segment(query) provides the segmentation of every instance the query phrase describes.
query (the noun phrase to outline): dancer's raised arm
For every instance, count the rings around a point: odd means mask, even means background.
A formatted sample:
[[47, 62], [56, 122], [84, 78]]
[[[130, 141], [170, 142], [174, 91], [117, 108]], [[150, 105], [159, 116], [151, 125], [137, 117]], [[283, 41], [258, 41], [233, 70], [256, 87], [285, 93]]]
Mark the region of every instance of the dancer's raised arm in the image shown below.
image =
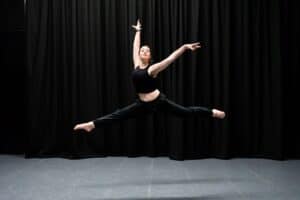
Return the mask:
[[140, 65], [141, 61], [139, 56], [139, 52], [141, 40], [141, 28], [142, 30], [140, 20], [137, 20], [137, 24], [136, 25], [132, 25], [132, 26], [136, 31], [133, 43], [133, 57], [134, 67], [136, 67]]
[[152, 76], [156, 77], [158, 73], [164, 70], [165, 69], [173, 62], [179, 57], [187, 50], [191, 50], [193, 51], [199, 48], [201, 48], [201, 46], [199, 42], [194, 43], [188, 44], [183, 45], [179, 48], [176, 50], [166, 58], [163, 60], [150, 66], [149, 68], [149, 72]]

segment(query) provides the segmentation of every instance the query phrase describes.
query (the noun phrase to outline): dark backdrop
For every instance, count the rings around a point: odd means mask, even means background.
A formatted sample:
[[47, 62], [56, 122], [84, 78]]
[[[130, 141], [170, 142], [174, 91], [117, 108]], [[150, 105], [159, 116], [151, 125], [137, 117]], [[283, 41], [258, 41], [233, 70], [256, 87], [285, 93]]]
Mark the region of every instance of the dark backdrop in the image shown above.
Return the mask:
[[[150, 0], [146, 1], [132, 0], [27, 0], [27, 9], [26, 38], [27, 44], [27, 63], [26, 72], [28, 105], [26, 157], [47, 156], [60, 156], [72, 158], [119, 155], [126, 156], [167, 156], [173, 159], [193, 159], [209, 157], [225, 158], [238, 157], [260, 157], [278, 159], [300, 157], [299, 136], [292, 128], [297, 128], [298, 97], [296, 97], [299, 71], [299, 29], [297, 7], [293, 2], [275, 0], [271, 1], [252, 0], [247, 1], [209, 0], [162, 0]], [[179, 119], [172, 116], [156, 114], [113, 124], [96, 130], [92, 133], [73, 134], [72, 128], [77, 123], [88, 121], [111, 112], [132, 102], [136, 98], [130, 78], [132, 67], [132, 44], [134, 33], [131, 29], [137, 18], [141, 19], [143, 27], [142, 43], [151, 45], [155, 62], [163, 59], [182, 44], [189, 42], [201, 41], [205, 45], [200, 51], [185, 54], [160, 75], [160, 89], [172, 100], [185, 106], [196, 105], [219, 108], [226, 111], [228, 117], [224, 120], [194, 118], [190, 119]]]
[[0, 120], [1, 131], [0, 132], [0, 153], [24, 153], [26, 135], [25, 120], [27, 118], [25, 98], [26, 95], [25, 90], [25, 69], [25, 40], [24, 17], [24, 0], [2, 0], [0, 3], [0, 75], [0, 92], [1, 96], [0, 111], [1, 115]]

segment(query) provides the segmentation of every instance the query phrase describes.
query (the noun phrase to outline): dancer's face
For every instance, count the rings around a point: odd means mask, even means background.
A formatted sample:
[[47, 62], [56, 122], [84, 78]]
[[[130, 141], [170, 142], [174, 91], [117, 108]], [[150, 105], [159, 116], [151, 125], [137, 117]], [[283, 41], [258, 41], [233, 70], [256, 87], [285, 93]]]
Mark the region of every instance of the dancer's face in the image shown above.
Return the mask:
[[149, 46], [145, 45], [141, 47], [139, 53], [140, 59], [141, 59], [143, 63], [149, 63], [151, 58], [151, 51]]

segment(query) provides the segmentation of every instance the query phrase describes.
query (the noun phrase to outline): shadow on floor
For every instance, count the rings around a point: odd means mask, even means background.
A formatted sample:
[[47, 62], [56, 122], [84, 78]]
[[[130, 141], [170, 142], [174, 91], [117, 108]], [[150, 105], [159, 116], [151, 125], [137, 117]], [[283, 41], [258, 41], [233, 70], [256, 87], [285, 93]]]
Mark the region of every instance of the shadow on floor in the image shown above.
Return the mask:
[[110, 183], [103, 183], [80, 185], [83, 187], [95, 188], [99, 187], [103, 188], [104, 187], [119, 187], [138, 186], [142, 186], [149, 185], [151, 182], [151, 185], [169, 185], [190, 184], [208, 184], [206, 183], [216, 184], [220, 183], [222, 184], [226, 183], [230, 180], [231, 182], [240, 183], [245, 182], [256, 181], [258, 181], [254, 179], [252, 180], [248, 178], [247, 179], [243, 178], [232, 178], [228, 179], [222, 178], [205, 178], [201, 179], [197, 179], [187, 180], [188, 179], [182, 180], [168, 180], [170, 179], [162, 180], [152, 180], [146, 181], [148, 180], [132, 180], [121, 182], [122, 181], [119, 182], [115, 181], [114, 183], [108, 182]]

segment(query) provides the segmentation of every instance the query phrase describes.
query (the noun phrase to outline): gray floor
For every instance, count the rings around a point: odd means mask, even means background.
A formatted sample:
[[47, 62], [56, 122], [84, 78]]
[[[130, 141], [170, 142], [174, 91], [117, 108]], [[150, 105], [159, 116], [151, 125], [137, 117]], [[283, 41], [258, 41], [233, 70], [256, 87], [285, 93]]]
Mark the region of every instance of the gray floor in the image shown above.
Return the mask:
[[257, 199], [300, 200], [300, 160], [277, 161], [264, 159], [233, 159], [229, 160], [209, 159], [186, 161], [175, 161], [165, 157], [155, 158], [141, 157], [135, 158], [119, 157], [93, 158], [78, 160], [71, 160], [59, 158], [39, 159], [25, 159], [21, 156], [5, 155], [0, 155], [0, 200], [85, 200], [114, 199], [131, 200], [154, 199], [162, 199], [213, 200], [226, 199], [230, 200]]

